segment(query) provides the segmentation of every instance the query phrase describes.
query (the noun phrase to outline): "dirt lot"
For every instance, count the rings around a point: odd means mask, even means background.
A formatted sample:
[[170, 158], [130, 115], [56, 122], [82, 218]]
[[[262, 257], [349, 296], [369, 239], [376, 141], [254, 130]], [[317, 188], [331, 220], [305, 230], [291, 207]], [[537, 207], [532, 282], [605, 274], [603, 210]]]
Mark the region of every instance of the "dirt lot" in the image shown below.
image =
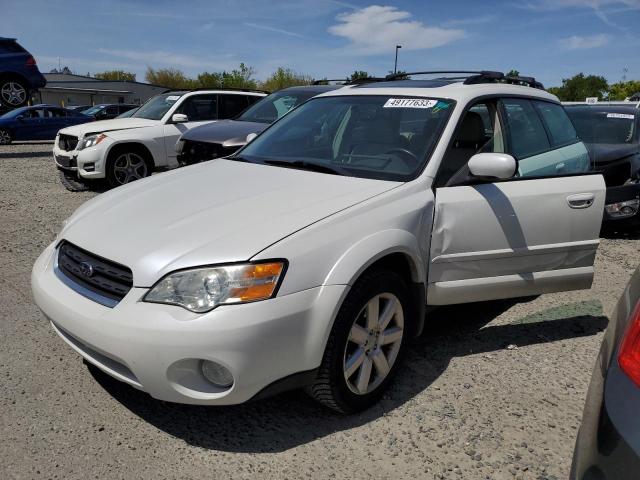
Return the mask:
[[230, 408], [202, 408], [163, 403], [88, 368], [74, 352], [58, 339], [33, 303], [29, 286], [31, 266], [39, 253], [53, 239], [58, 224], [94, 193], [68, 193], [59, 183], [50, 155], [51, 144], [0, 146], [0, 327], [0, 478], [280, 478], [372, 478], [557, 479], [566, 478], [590, 374], [607, 318], [640, 257], [639, 235], [603, 239], [597, 259], [597, 272], [592, 290], [546, 295], [527, 303], [503, 302], [444, 309], [432, 315], [426, 335], [410, 350], [406, 367], [385, 399], [375, 408], [356, 416], [340, 417], [316, 405], [302, 393], [289, 393], [266, 401]]

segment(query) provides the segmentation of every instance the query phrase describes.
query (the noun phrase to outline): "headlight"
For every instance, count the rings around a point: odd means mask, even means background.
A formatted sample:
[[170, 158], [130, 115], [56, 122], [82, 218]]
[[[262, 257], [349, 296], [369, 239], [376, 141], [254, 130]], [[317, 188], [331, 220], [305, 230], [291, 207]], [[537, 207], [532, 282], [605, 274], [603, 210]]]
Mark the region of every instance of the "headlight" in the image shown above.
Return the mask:
[[201, 313], [209, 311], [219, 305], [253, 302], [272, 298], [275, 294], [287, 264], [283, 261], [270, 261], [266, 262], [190, 269], [169, 274], [156, 283], [142, 300], [146, 302], [170, 304], [177, 305], [194, 312]]
[[632, 200], [624, 201], [606, 205], [605, 209], [610, 216], [614, 217], [628, 217], [632, 216], [636, 214], [640, 208], [640, 199], [634, 199]]
[[102, 141], [107, 137], [106, 135], [101, 133], [102, 134], [97, 134], [86, 137], [80, 142], [79, 147], [78, 149], [81, 150], [87, 148], [92, 147], [98, 144]]
[[175, 145], [175, 151], [178, 155], [179, 154], [182, 152], [184, 145], [185, 141], [183, 140], [178, 140]]

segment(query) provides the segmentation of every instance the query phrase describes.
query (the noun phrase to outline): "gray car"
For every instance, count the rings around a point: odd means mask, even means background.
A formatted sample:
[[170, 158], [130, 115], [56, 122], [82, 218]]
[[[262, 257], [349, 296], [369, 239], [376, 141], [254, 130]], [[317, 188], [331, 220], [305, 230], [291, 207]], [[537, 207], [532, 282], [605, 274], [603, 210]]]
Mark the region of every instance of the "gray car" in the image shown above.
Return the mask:
[[234, 119], [219, 121], [200, 126], [185, 132], [176, 144], [179, 164], [183, 166], [230, 155], [244, 145], [249, 134], [258, 134], [294, 107], [319, 94], [338, 88], [342, 85], [314, 85], [285, 88], [264, 98], [250, 107]]
[[637, 412], [640, 407], [640, 267], [633, 276], [618, 303], [603, 341], [592, 377], [587, 396], [582, 423], [576, 443], [570, 480], [625, 480], [638, 479], [640, 474], [640, 417]]

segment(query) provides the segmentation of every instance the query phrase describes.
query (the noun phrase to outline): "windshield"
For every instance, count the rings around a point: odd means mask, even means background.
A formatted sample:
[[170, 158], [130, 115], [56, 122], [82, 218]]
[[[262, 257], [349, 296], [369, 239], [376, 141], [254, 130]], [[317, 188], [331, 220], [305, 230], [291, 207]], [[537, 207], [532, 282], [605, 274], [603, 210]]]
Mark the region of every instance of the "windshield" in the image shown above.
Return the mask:
[[160, 120], [179, 99], [182, 95], [182, 93], [177, 93], [172, 93], [163, 94], [153, 97], [136, 110], [136, 112], [130, 117], [137, 118], [141, 118], [153, 120]]
[[248, 161], [284, 166], [288, 163], [294, 168], [314, 166], [345, 175], [386, 180], [401, 181], [411, 180], [421, 171], [438, 140], [454, 105], [454, 101], [421, 98], [378, 96], [335, 96], [315, 98], [302, 105], [276, 123], [238, 153], [238, 157]]
[[633, 143], [635, 128], [634, 115], [630, 113], [607, 112], [591, 107], [574, 108], [568, 107], [566, 110], [574, 125], [580, 138], [587, 143], [616, 144], [629, 144]]
[[91, 116], [94, 115], [99, 112], [105, 107], [101, 106], [94, 106], [82, 111], [83, 114]]
[[8, 112], [0, 116], [0, 118], [14, 118], [20, 115], [25, 113], [30, 107], [21, 107]]
[[293, 92], [282, 91], [270, 95], [261, 100], [250, 107], [235, 120], [263, 123], [271, 123], [281, 117], [295, 106], [318, 94], [318, 92], [305, 91]]

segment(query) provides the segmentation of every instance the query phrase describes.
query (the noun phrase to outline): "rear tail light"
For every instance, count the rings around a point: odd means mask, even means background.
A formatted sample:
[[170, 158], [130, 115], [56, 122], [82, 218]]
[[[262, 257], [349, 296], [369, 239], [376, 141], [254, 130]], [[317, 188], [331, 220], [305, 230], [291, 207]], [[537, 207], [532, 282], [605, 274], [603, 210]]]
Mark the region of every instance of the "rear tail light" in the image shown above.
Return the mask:
[[640, 388], [640, 301], [638, 301], [632, 314], [628, 328], [624, 336], [618, 359], [619, 364], [621, 368], [632, 381]]
[[26, 61], [26, 65], [29, 66], [34, 66], [36, 65], [36, 61], [33, 56], [29, 56]]

